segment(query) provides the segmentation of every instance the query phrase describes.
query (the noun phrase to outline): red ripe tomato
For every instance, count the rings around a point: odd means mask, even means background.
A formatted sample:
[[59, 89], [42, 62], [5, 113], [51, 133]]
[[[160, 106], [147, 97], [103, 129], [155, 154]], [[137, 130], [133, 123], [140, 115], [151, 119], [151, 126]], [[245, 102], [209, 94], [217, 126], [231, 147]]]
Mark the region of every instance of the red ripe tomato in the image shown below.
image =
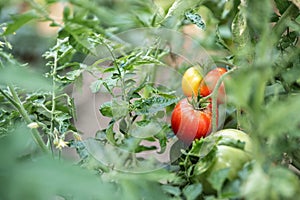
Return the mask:
[[173, 131], [178, 138], [186, 144], [190, 144], [194, 139], [198, 139], [207, 136], [211, 131], [211, 126], [212, 116], [210, 103], [206, 108], [200, 109], [196, 109], [189, 103], [187, 98], [185, 98], [178, 102], [178, 103], [175, 107], [172, 114], [171, 119], [171, 126]]
[[[200, 93], [203, 97], [207, 96], [212, 93], [218, 81], [223, 74], [227, 72], [228, 71], [224, 68], [216, 68], [207, 73], [201, 82], [199, 88], [200, 86]], [[225, 88], [224, 83], [222, 83], [218, 91], [218, 103], [222, 103], [224, 102], [225, 94]]]

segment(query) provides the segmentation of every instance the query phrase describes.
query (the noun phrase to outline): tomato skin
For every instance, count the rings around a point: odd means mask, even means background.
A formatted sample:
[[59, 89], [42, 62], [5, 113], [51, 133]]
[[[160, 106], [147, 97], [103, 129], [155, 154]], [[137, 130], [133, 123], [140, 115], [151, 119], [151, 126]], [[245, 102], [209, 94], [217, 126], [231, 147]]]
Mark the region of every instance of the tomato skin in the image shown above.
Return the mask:
[[198, 110], [194, 109], [192, 105], [189, 103], [187, 98], [184, 98], [176, 105], [173, 111], [171, 118], [171, 126], [173, 131], [178, 138], [180, 140], [187, 144], [190, 144], [194, 139], [198, 139], [204, 137], [206, 137], [211, 131], [211, 123], [212, 119], [211, 106], [206, 107], [202, 110]]
[[[212, 93], [218, 81], [223, 74], [227, 72], [228, 71], [224, 68], [215, 68], [206, 74], [202, 80], [199, 86], [200, 88], [200, 92], [201, 96], [205, 97]], [[218, 91], [218, 103], [222, 103], [224, 102], [225, 94], [225, 88], [224, 83], [222, 83]]]
[[199, 88], [201, 81], [203, 78], [201, 74], [197, 69], [196, 67], [190, 67], [190, 68], [186, 70], [182, 78], [182, 90], [185, 96], [189, 97], [193, 96], [197, 96], [199, 92]]

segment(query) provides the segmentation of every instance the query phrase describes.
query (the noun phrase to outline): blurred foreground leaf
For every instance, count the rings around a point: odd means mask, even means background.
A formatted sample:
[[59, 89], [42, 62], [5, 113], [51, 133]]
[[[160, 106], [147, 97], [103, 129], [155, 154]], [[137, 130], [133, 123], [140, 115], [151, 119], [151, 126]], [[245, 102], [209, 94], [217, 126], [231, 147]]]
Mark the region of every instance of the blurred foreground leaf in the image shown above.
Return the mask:
[[0, 67], [0, 84], [7, 85], [13, 84], [21, 88], [29, 91], [42, 90], [47, 91], [51, 91], [52, 87], [50, 80], [47, 80], [42, 74], [32, 70], [30, 70], [23, 66], [15, 66], [9, 65], [1, 69]]
[[13, 20], [13, 22], [9, 24], [8, 25], [3, 35], [8, 35], [13, 33], [19, 29], [22, 26], [32, 20], [38, 18], [38, 17], [37, 13], [33, 10], [31, 10], [27, 12], [26, 13], [13, 15], [11, 17]]
[[0, 138], [0, 157], [1, 161], [0, 168], [0, 199], [7, 199], [11, 200], [24, 199], [38, 200], [43, 199], [52, 199], [56, 196], [66, 197], [70, 197], [73, 199], [120, 199], [115, 192], [115, 188], [110, 184], [105, 184], [96, 176], [90, 172], [79, 167], [70, 164], [70, 163], [54, 160], [50, 157], [46, 156], [40, 156], [33, 158], [31, 156], [27, 157], [24, 153], [28, 151], [28, 141], [31, 141], [29, 130], [24, 126], [19, 126], [15, 132], [6, 137]]

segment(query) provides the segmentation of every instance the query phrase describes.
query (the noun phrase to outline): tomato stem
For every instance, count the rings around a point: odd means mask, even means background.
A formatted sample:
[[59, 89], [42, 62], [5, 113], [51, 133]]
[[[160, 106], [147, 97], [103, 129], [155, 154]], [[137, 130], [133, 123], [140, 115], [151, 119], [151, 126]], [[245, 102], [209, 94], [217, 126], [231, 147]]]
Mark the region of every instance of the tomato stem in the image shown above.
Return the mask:
[[[12, 96], [12, 99], [10, 96], [8, 99], [14, 106], [18, 111], [24, 119], [27, 124], [29, 124], [33, 123], [33, 122], [29, 116], [22, 103], [18, 95], [13, 86], [9, 85], [11, 86], [8, 86], [10, 92]], [[36, 128], [32, 128], [31, 130], [33, 138], [37, 145], [41, 148], [43, 152], [48, 153], [48, 149], [38, 131]], [[5, 97], [7, 97], [7, 95], [1, 91], [2, 94], [5, 94]]]
[[211, 97], [212, 99], [212, 133], [214, 133], [216, 132], [218, 128], [217, 119], [218, 115], [217, 114], [217, 103], [218, 91], [225, 77], [237, 69], [236, 65], [235, 67], [232, 68], [225, 73], [221, 75], [219, 79], [216, 84], [216, 85], [211, 94], [205, 97], [206, 99]]

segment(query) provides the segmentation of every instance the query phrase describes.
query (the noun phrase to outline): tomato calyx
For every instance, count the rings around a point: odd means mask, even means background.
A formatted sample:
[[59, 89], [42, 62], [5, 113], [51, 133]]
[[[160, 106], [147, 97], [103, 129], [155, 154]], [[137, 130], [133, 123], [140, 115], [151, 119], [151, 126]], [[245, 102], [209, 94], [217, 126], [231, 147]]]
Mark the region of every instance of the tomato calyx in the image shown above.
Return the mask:
[[202, 111], [206, 109], [210, 104], [211, 106], [211, 101], [210, 96], [204, 97], [203, 97], [199, 94], [198, 93], [197, 97], [193, 96], [191, 98], [187, 98], [188, 103], [196, 110]]

